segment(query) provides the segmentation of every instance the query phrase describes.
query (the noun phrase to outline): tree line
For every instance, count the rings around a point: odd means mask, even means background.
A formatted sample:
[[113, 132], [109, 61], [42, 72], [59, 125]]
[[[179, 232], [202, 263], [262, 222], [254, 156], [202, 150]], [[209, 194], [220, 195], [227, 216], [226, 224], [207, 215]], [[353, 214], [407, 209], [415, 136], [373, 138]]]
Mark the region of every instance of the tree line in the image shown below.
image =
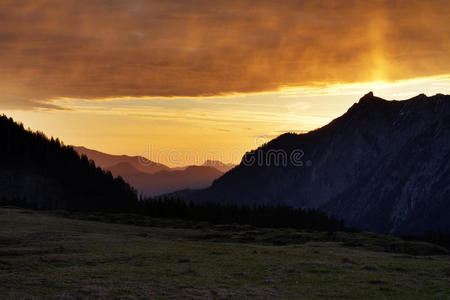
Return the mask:
[[10, 201], [14, 200], [32, 208], [45, 209], [101, 210], [106, 209], [113, 211], [127, 211], [136, 206], [137, 198], [136, 191], [121, 178], [114, 178], [110, 172], [102, 170], [85, 156], [81, 156], [71, 147], [65, 145], [57, 139], [49, 138], [40, 132], [33, 132], [24, 128], [23, 124], [19, 124], [4, 116], [0, 116], [0, 198]]
[[286, 228], [305, 229], [329, 231], [335, 231], [346, 230], [343, 221], [339, 220], [320, 211], [314, 210], [307, 210], [285, 206], [240, 206], [232, 204], [204, 203], [187, 203], [178, 199], [168, 198], [150, 199], [138, 201], [138, 212], [152, 217], [167, 218], [174, 218], [190, 220], [215, 224], [232, 224], [251, 225], [256, 227], [275, 228]]

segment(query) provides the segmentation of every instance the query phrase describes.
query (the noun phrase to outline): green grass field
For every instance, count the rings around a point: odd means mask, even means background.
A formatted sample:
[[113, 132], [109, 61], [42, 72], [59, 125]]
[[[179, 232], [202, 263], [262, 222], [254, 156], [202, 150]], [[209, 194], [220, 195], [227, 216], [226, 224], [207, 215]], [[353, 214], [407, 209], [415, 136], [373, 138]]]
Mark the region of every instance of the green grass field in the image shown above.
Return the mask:
[[450, 299], [450, 257], [444, 248], [420, 242], [407, 242], [396, 238], [368, 233], [327, 233], [274, 229], [263, 229], [244, 226], [211, 226], [180, 221], [158, 220], [140, 216], [111, 214], [70, 214], [62, 212], [42, 212], [11, 208], [0, 208], [0, 299], [27, 299], [78, 298], [82, 299], [211, 298], [374, 299]]

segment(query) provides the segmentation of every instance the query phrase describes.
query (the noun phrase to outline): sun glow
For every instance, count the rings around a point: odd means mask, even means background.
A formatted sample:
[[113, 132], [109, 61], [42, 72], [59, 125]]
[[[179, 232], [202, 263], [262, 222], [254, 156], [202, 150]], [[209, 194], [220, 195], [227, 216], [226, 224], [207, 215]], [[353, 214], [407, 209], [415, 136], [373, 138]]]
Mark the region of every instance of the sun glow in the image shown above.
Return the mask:
[[[150, 146], [157, 151], [222, 151], [224, 161], [238, 163], [243, 153], [285, 132], [303, 132], [322, 126], [342, 114], [363, 95], [370, 91], [385, 99], [406, 99], [419, 94], [449, 93], [450, 55], [449, 6], [446, 0], [346, 1], [289, 0], [280, 5], [272, 1], [229, 1], [225, 0], [171, 1], [38, 0], [28, 1], [2, 0], [0, 6], [0, 108], [7, 114], [31, 127], [61, 139], [69, 144], [80, 145], [114, 154], [143, 154]], [[169, 164], [188, 164], [185, 158], [176, 163], [161, 157], [161, 162]]]
[[[237, 94], [220, 97], [146, 98], [116, 98], [94, 101], [75, 99], [56, 99], [52, 103], [66, 109], [62, 111], [50, 110], [31, 111], [9, 110], [4, 112], [35, 130], [41, 130], [49, 135], [61, 138], [67, 144], [80, 145], [114, 154], [144, 155], [172, 166], [178, 166], [195, 163], [201, 164], [205, 159], [218, 159], [228, 162], [238, 163], [244, 153], [285, 132], [304, 132], [320, 127], [342, 114], [363, 95], [372, 90], [375, 95], [391, 100], [402, 100], [415, 96], [420, 93], [431, 95], [438, 93], [450, 93], [450, 75], [435, 76], [390, 82], [386, 81], [361, 82], [352, 84], [342, 83], [327, 84], [319, 83], [309, 87], [283, 88], [278, 91], [252, 94]], [[195, 157], [188, 154], [197, 153]]]

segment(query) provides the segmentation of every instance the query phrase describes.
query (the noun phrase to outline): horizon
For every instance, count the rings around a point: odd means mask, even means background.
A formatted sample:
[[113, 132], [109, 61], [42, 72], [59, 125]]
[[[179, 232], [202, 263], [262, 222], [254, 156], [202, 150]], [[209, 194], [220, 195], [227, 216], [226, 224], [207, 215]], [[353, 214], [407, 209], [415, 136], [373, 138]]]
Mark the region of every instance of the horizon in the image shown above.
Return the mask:
[[[33, 130], [42, 131], [71, 145], [78, 145], [113, 155], [140, 155], [171, 167], [200, 164], [209, 159], [238, 164], [245, 153], [286, 132], [306, 132], [323, 126], [342, 114], [363, 95], [370, 91], [381, 98], [403, 100], [419, 94], [450, 93], [449, 21], [445, 1], [384, 1], [346, 2], [287, 1], [283, 6], [272, 5], [271, 1], [262, 1], [256, 6], [246, 0], [229, 5], [226, 1], [140, 2], [133, 0], [126, 2], [97, 0], [84, 3], [73, 0], [62, 2], [37, 0], [31, 3], [8, 0], [1, 4], [0, 66], [3, 71], [0, 75], [0, 110]], [[196, 159], [189, 159], [189, 152], [195, 153]], [[178, 159], [168, 159], [175, 152]]]
[[[130, 151], [114, 151], [114, 145], [110, 148], [99, 149], [95, 143], [91, 145], [68, 143], [63, 137], [48, 133], [53, 131], [51, 127], [40, 127], [40, 120], [34, 120], [35, 128], [23, 120], [17, 118], [17, 116], [29, 115], [31, 112], [15, 111], [9, 111], [8, 117], [13, 117], [16, 122], [23, 123], [25, 127], [35, 131], [40, 131], [51, 137], [59, 139], [67, 145], [77, 147], [83, 147], [92, 150], [111, 155], [141, 156], [153, 162], [167, 166], [171, 168], [181, 168], [191, 166], [200, 166], [204, 164], [209, 160], [214, 161], [218, 161], [227, 164], [239, 165], [244, 154], [249, 151], [254, 150], [273, 139], [285, 133], [306, 133], [322, 127], [344, 114], [349, 108], [368, 92], [358, 96], [353, 92], [350, 94], [326, 96], [327, 98], [339, 97], [351, 99], [353, 100], [348, 102], [348, 106], [334, 115], [324, 118], [322, 123], [317, 123], [317, 127], [306, 127], [302, 130], [295, 129], [279, 131], [275, 134], [252, 136], [248, 139], [247, 146], [233, 144], [228, 148], [215, 149], [206, 147], [200, 149], [196, 148], [187, 149], [174, 147], [158, 148], [157, 145], [150, 143], [141, 147], [138, 152]], [[436, 89], [428, 93], [415, 93], [412, 91], [397, 93], [393, 93], [393, 95], [403, 95], [404, 98], [387, 97], [388, 94], [381, 95], [376, 92], [371, 91], [375, 96], [390, 101], [398, 101], [407, 100], [420, 94], [424, 94], [428, 97], [438, 94], [450, 94], [450, 84], [447, 92], [438, 92]], [[438, 80], [429, 80], [430, 86], [450, 80], [441, 76]], [[384, 85], [391, 87], [398, 83]], [[320, 97], [318, 94], [311, 97]], [[42, 110], [39, 114], [43, 114]], [[423, 85], [423, 82], [418, 83]]]

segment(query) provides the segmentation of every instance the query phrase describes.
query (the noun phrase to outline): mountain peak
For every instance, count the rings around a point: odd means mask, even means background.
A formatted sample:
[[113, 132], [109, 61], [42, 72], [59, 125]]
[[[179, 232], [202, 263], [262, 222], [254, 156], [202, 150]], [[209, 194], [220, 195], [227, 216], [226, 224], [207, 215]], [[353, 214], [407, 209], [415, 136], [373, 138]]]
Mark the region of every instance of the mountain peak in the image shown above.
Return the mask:
[[425, 100], [430, 99], [423, 93], [422, 93], [418, 95], [414, 97], [413, 97], [410, 99], [408, 100]]
[[228, 172], [230, 170], [235, 167], [235, 165], [230, 163], [230, 164], [223, 163], [222, 161], [216, 160], [208, 160], [202, 165], [205, 166], [212, 167], [224, 173]]
[[374, 102], [387, 101], [383, 99], [375, 96], [374, 95], [372, 91], [370, 91], [370, 92], [366, 94], [361, 98], [360, 99], [358, 103]]
[[[363, 230], [400, 234], [420, 234], [426, 231], [437, 231], [446, 232], [450, 226], [448, 215], [448, 187], [450, 182], [448, 158], [450, 151], [450, 96], [438, 96], [428, 97], [421, 95], [405, 100], [387, 100], [374, 96], [372, 91], [365, 95], [344, 114], [327, 125], [306, 135], [283, 135], [269, 142], [261, 152], [266, 162], [256, 163], [259, 159], [254, 155], [253, 165], [246, 160], [233, 170], [216, 180], [209, 188], [187, 196], [187, 200], [203, 202], [213, 201], [225, 204], [248, 205], [286, 205], [310, 209], [320, 209], [343, 220], [348, 225]], [[266, 159], [275, 151], [288, 154], [285, 165]], [[299, 168], [294, 162], [291, 154], [301, 149], [301, 162], [311, 161], [311, 165], [301, 164]]]
[[364, 95], [361, 99], [368, 98], [373, 98], [374, 96], [373, 92], [371, 90], [370, 92]]

